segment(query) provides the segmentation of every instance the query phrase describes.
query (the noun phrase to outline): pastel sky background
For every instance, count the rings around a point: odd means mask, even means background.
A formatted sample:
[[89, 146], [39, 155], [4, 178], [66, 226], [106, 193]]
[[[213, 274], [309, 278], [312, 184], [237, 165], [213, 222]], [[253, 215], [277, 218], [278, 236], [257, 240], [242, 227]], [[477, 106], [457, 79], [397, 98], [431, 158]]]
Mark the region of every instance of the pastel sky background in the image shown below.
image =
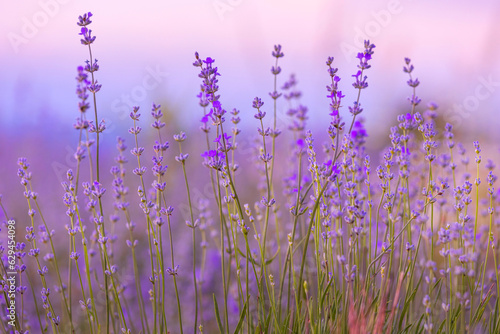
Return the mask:
[[[34, 129], [39, 137], [48, 139], [62, 127], [70, 128], [77, 115], [75, 89], [76, 66], [82, 64], [88, 56], [87, 49], [80, 44], [76, 22], [78, 15], [91, 10], [94, 14], [91, 28], [98, 39], [92, 47], [101, 67], [96, 76], [103, 87], [98, 96], [99, 112], [112, 129], [124, 129], [130, 125], [125, 115], [131, 107], [126, 104], [136, 104], [148, 110], [153, 100], [175, 115], [180, 128], [188, 128], [199, 121], [200, 113], [196, 97], [199, 87], [196, 69], [192, 65], [194, 51], [215, 58], [221, 73], [220, 83], [223, 105], [228, 109], [235, 107], [241, 110], [244, 118], [251, 118], [251, 100], [258, 95], [271, 105], [268, 93], [272, 88], [271, 51], [274, 44], [280, 43], [285, 51], [280, 78], [281, 84], [291, 72], [296, 74], [303, 97], [302, 102], [309, 107], [312, 126], [318, 126], [328, 120], [328, 101], [325, 87], [329, 80], [325, 64], [326, 56], [334, 56], [342, 78], [341, 87], [346, 94], [345, 105], [354, 100], [351, 75], [356, 71], [354, 58], [362, 39], [369, 38], [377, 47], [368, 77], [369, 89], [364, 92], [361, 99], [368, 128], [373, 138], [385, 136], [396, 115], [408, 109], [407, 98], [410, 93], [402, 68], [404, 56], [410, 57], [416, 67], [415, 74], [422, 83], [417, 92], [425, 104], [433, 100], [441, 106], [441, 112], [454, 120], [458, 129], [478, 139], [498, 139], [500, 95], [500, 22], [500, 1], [427, 1], [423, 0], [329, 1], [184, 0], [180, 1], [86, 1], [64, 0], [16, 1], [1, 0], [0, 47], [1, 76], [0, 85], [0, 126], [14, 136], [23, 136], [22, 127]], [[156, 82], [148, 76], [151, 71], [162, 73]], [[463, 114], [453, 108], [454, 104], [465, 106]]]

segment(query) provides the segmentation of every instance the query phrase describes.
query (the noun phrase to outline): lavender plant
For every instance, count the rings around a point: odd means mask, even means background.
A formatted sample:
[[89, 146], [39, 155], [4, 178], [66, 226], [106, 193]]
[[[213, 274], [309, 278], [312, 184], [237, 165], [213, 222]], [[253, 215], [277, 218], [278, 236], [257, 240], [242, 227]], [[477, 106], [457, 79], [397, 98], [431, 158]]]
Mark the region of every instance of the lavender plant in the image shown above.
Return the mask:
[[[31, 170], [27, 158], [18, 159], [18, 174], [27, 205], [28, 219], [10, 216], [4, 202], [0, 202], [4, 217], [4, 231], [12, 230], [15, 222], [26, 231], [25, 242], [8, 235], [1, 247], [2, 329], [4, 333], [332, 333], [500, 333], [498, 242], [498, 191], [494, 190], [496, 168], [492, 160], [483, 163], [480, 143], [472, 143], [475, 165], [471, 166], [466, 146], [455, 142], [452, 124], [440, 125], [438, 106], [432, 102], [422, 109], [412, 62], [406, 57], [403, 69], [408, 75], [409, 104], [390, 129], [388, 146], [371, 158], [365, 145], [369, 139], [362, 117], [362, 91], [368, 87], [367, 73], [376, 47], [366, 40], [352, 82], [356, 97], [346, 110], [342, 85], [332, 56], [326, 62], [330, 122], [326, 131], [328, 139], [319, 150], [312, 130], [307, 130], [308, 110], [303, 104], [295, 75], [280, 84], [282, 48], [279, 44], [272, 50], [269, 102], [259, 97], [240, 106], [253, 112], [255, 133], [241, 136], [239, 110], [223, 106], [215, 60], [195, 53], [194, 65], [200, 78], [201, 134], [175, 134], [179, 152], [171, 154], [161, 105], [151, 104], [151, 136], [144, 139], [139, 105], [130, 111], [130, 153], [123, 137], [117, 137], [117, 156], [107, 178], [102, 172], [101, 139], [106, 124], [99, 120], [97, 94], [101, 87], [95, 77], [100, 68], [90, 48], [96, 39], [89, 28], [92, 13], [79, 16], [81, 43], [89, 48], [89, 60], [77, 70], [78, 117], [74, 127], [78, 132], [75, 152], [76, 170], [68, 170], [61, 192], [68, 238], [59, 237], [64, 231], [60, 222], [45, 220], [36, 190], [37, 170]], [[210, 196], [202, 198], [192, 195], [197, 175], [204, 175]], [[287, 129], [278, 129], [278, 107], [286, 108], [289, 119]], [[172, 204], [174, 197], [187, 203], [188, 219], [183, 218]], [[132, 157], [134, 178], [128, 177], [125, 166]], [[169, 172], [167, 162], [176, 160], [180, 167]], [[166, 183], [171, 179], [181, 179], [181, 189]], [[17, 285], [13, 293], [9, 279], [14, 271]], [[129, 200], [129, 189], [137, 189], [137, 200]], [[9, 307], [14, 299], [17, 308], [13, 314]], [[202, 165], [195, 165], [197, 155], [201, 155]], [[87, 110], [95, 111], [89, 121]]]

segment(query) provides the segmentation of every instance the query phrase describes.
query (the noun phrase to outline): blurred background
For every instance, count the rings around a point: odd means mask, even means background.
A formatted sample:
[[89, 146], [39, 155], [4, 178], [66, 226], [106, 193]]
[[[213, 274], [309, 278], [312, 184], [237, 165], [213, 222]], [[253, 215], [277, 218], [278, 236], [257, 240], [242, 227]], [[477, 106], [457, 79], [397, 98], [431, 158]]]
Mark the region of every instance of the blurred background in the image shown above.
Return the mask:
[[[96, 76], [103, 89], [97, 94], [99, 114], [106, 122], [107, 128], [102, 137], [102, 174], [106, 175], [104, 186], [110, 188], [111, 177], [108, 171], [116, 154], [115, 138], [120, 135], [127, 139], [130, 148], [132, 136], [126, 132], [132, 123], [128, 116], [133, 106], [140, 105], [143, 116], [141, 127], [149, 129], [151, 103], [161, 104], [167, 123], [165, 131], [171, 143], [173, 133], [183, 130], [189, 133], [184, 152], [190, 153], [189, 173], [194, 201], [211, 196], [206, 178], [209, 172], [200, 169], [203, 134], [198, 129], [203, 112], [196, 96], [201, 88], [197, 69], [192, 66], [195, 50], [203, 57], [213, 57], [221, 75], [219, 82], [222, 106], [227, 110], [240, 109], [242, 137], [249, 138], [256, 134], [257, 123], [253, 116], [252, 99], [258, 95], [265, 103], [263, 110], [272, 115], [272, 101], [268, 94], [273, 88], [274, 79], [269, 70], [275, 61], [271, 54], [274, 44], [281, 44], [285, 55], [280, 61], [282, 71], [277, 81], [280, 88], [293, 72], [302, 93], [301, 103], [309, 108], [308, 127], [313, 130], [319, 150], [330, 118], [326, 86], [330, 81], [325, 62], [328, 56], [333, 56], [341, 77], [340, 88], [346, 96], [344, 100], [344, 117], [348, 121], [347, 108], [355, 98], [352, 75], [357, 72], [355, 55], [363, 49], [363, 40], [369, 39], [376, 47], [368, 77], [369, 89], [362, 91], [361, 102], [369, 136], [367, 146], [374, 162], [381, 149], [388, 141], [389, 129], [396, 124], [396, 115], [410, 111], [408, 77], [402, 70], [405, 56], [411, 58], [415, 68], [414, 74], [421, 82], [416, 94], [423, 100], [417, 110], [423, 112], [429, 102], [437, 102], [440, 127], [447, 121], [453, 123], [456, 141], [462, 141], [471, 156], [473, 139], [481, 142], [484, 156], [498, 161], [500, 88], [500, 1], [429, 0], [299, 1], [269, 0], [95, 1], [58, 0], [12, 1], [1, 0], [0, 32], [0, 192], [11, 217], [17, 218], [22, 226], [28, 225], [27, 206], [16, 174], [18, 157], [25, 156], [30, 160], [34, 186], [51, 227], [59, 227], [67, 223], [60, 184], [68, 169], [76, 166], [73, 156], [79, 138], [72, 125], [79, 115], [76, 92], [76, 68], [88, 59], [88, 49], [80, 43], [78, 16], [90, 10], [93, 14], [91, 28], [97, 38], [91, 49], [100, 66]], [[188, 233], [182, 221], [187, 219], [186, 195], [178, 164], [173, 160], [179, 149], [173, 143], [168, 155], [169, 201], [176, 209], [174, 233]], [[137, 178], [130, 174], [136, 163], [129, 155], [128, 175], [131, 192], [129, 199], [137, 211]], [[244, 174], [240, 185], [245, 187], [244, 203], [255, 202], [253, 179]], [[278, 102], [279, 128], [287, 130], [286, 102], [282, 98]], [[150, 165], [152, 135], [144, 131], [140, 140], [147, 149], [144, 160]], [[177, 242], [179, 254], [189, 254], [190, 242]], [[248, 158], [242, 159], [243, 173], [252, 173]], [[289, 152], [280, 152], [282, 163]], [[107, 194], [108, 205], [113, 197]]]
[[[104, 150], [113, 150], [116, 135], [129, 136], [126, 130], [130, 125], [128, 114], [134, 105], [140, 105], [148, 116], [152, 101], [161, 104], [169, 120], [169, 129], [196, 132], [202, 112], [196, 97], [200, 82], [197, 69], [192, 66], [195, 50], [203, 57], [214, 57], [219, 68], [221, 100], [225, 109], [240, 108], [243, 128], [255, 131], [251, 101], [256, 96], [262, 97], [268, 109], [272, 104], [267, 92], [272, 91], [273, 81], [270, 69], [274, 62], [271, 53], [274, 44], [282, 44], [285, 55], [280, 64], [282, 71], [277, 82], [280, 86], [294, 72], [303, 95], [302, 101], [309, 109], [309, 125], [319, 137], [324, 135], [329, 117], [325, 86], [330, 82], [324, 60], [333, 55], [342, 79], [340, 85], [345, 95], [345, 107], [354, 100], [351, 75], [356, 72], [356, 52], [362, 50], [363, 39], [370, 39], [376, 46], [371, 69], [367, 72], [369, 88], [363, 92], [361, 99], [369, 135], [368, 148], [377, 149], [387, 141], [389, 127], [394, 125], [395, 115], [409, 110], [407, 98], [412, 92], [406, 84], [407, 76], [402, 70], [404, 57], [410, 57], [415, 65], [415, 75], [421, 82], [416, 94], [422, 98], [421, 112], [430, 101], [438, 103], [440, 116], [453, 123], [458, 137], [472, 148], [472, 139], [494, 144], [490, 148], [497, 154], [500, 121], [497, 116], [500, 99], [499, 21], [500, 5], [498, 1], [430, 1], [391, 0], [387, 1], [253, 1], [248, 0], [120, 1], [39, 0], [16, 2], [2, 1], [3, 18], [0, 27], [0, 74], [0, 122], [1, 192], [5, 192], [15, 180], [16, 157], [26, 156], [45, 170], [44, 181], [54, 185], [74, 163], [71, 157], [77, 142], [77, 133], [71, 127], [78, 114], [75, 87], [76, 66], [84, 64], [89, 50], [80, 44], [77, 17], [87, 11], [94, 13], [91, 29], [97, 38], [93, 46], [94, 57], [99, 60], [100, 70], [96, 74], [102, 89], [98, 94], [99, 114], [108, 123], [103, 142]], [[282, 101], [278, 105], [280, 116], [286, 113], [286, 104]]]

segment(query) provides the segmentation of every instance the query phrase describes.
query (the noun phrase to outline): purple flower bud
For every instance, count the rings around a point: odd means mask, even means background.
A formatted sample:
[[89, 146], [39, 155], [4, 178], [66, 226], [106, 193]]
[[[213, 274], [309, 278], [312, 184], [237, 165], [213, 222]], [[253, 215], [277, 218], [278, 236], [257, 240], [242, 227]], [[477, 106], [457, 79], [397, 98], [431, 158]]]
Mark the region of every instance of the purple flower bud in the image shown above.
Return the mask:
[[93, 32], [87, 28], [84, 25], [81, 29], [81, 32], [79, 33], [83, 38], [81, 39], [81, 43], [84, 45], [88, 45], [92, 44], [95, 40], [96, 38], [95, 36], [91, 36], [91, 32]]
[[186, 159], [187, 160], [189, 156], [189, 154], [184, 154], [180, 153], [179, 155], [175, 157], [175, 159], [176, 161], [181, 163], [185, 163]]
[[83, 15], [78, 17], [78, 22], [76, 23], [80, 26], [86, 26], [92, 23], [93, 22], [89, 19], [94, 15], [90, 12], [84, 14]]
[[179, 265], [178, 265], [173, 268], [175, 269], [170, 268], [170, 267], [166, 269], [166, 271], [169, 275], [174, 276], [178, 275]]
[[284, 53], [280, 50], [282, 49], [281, 45], [275, 45], [274, 47], [274, 51], [272, 52], [272, 56], [276, 58], [279, 58], [284, 57]]
[[42, 276], [43, 276], [48, 273], [48, 269], [45, 265], [42, 269], [37, 270], [37, 271], [41, 277]]
[[252, 107], [258, 109], [262, 107], [264, 103], [262, 101], [260, 98], [257, 97], [253, 100]]
[[183, 142], [187, 137], [185, 133], [186, 132], [180, 132], [180, 133], [173, 136], [174, 140], [178, 142]]

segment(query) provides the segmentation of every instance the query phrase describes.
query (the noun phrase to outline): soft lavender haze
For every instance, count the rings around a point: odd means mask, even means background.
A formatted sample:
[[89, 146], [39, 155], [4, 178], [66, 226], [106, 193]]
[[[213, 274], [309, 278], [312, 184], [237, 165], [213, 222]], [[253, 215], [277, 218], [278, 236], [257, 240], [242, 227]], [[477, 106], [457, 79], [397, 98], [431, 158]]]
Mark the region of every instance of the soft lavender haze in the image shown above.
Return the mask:
[[[100, 102], [102, 115], [117, 123], [116, 111], [126, 104], [119, 104], [122, 94], [130, 94], [136, 85], [141, 85], [149, 69], [157, 68], [167, 74], [154, 89], [147, 90], [147, 97], [131, 101], [140, 104], [152, 99], [165, 101], [184, 125], [189, 124], [196, 110], [196, 94], [198, 86], [189, 60], [195, 50], [213, 56], [222, 66], [221, 86], [225, 93], [225, 102], [246, 111], [254, 95], [266, 92], [271, 82], [265, 75], [269, 69], [261, 64], [268, 58], [270, 46], [278, 42], [287, 48], [289, 57], [283, 63], [283, 74], [295, 73], [304, 92], [304, 101], [313, 111], [317, 124], [327, 119], [327, 107], [323, 91], [325, 80], [323, 73], [324, 59], [330, 55], [335, 57], [345, 78], [353, 71], [352, 53], [344, 52], [340, 47], [361, 49], [360, 41], [367, 37], [376, 42], [379, 52], [374, 62], [376, 68], [371, 75], [374, 88], [365, 99], [370, 107], [365, 116], [374, 130], [380, 115], [394, 114], [397, 101], [390, 95], [403, 93], [400, 83], [406, 78], [400, 73], [402, 57], [409, 55], [421, 65], [419, 76], [425, 84], [421, 89], [424, 102], [434, 99], [441, 105], [443, 111], [450, 109], [452, 101], [461, 101], [474, 92], [479, 77], [492, 75], [496, 82], [500, 81], [498, 53], [500, 48], [496, 34], [500, 29], [500, 23], [495, 19], [500, 12], [500, 5], [495, 1], [440, 1], [318, 1], [307, 3], [300, 1], [251, 1], [237, 0], [119, 2], [55, 0], [25, 2], [2, 2], [2, 10], [5, 14], [0, 29], [0, 59], [3, 65], [0, 87], [2, 126], [13, 124], [44, 124], [44, 114], [54, 115], [66, 125], [75, 118], [74, 109], [76, 99], [72, 96], [75, 66], [84, 60], [76, 38], [78, 31], [72, 24], [76, 15], [90, 9], [98, 20], [93, 29], [100, 31], [95, 51], [103, 69], [101, 79], [106, 93]], [[479, 133], [479, 126], [487, 125], [492, 129], [500, 124], [491, 119], [493, 105], [500, 97], [497, 86], [491, 97], [483, 101], [473, 114], [484, 115], [471, 131]], [[14, 33], [21, 37], [26, 18], [31, 23], [34, 17], [40, 28], [14, 48], [9, 40]], [[48, 22], [43, 22], [44, 3], [58, 4]], [[375, 101], [381, 94], [384, 99]]]

